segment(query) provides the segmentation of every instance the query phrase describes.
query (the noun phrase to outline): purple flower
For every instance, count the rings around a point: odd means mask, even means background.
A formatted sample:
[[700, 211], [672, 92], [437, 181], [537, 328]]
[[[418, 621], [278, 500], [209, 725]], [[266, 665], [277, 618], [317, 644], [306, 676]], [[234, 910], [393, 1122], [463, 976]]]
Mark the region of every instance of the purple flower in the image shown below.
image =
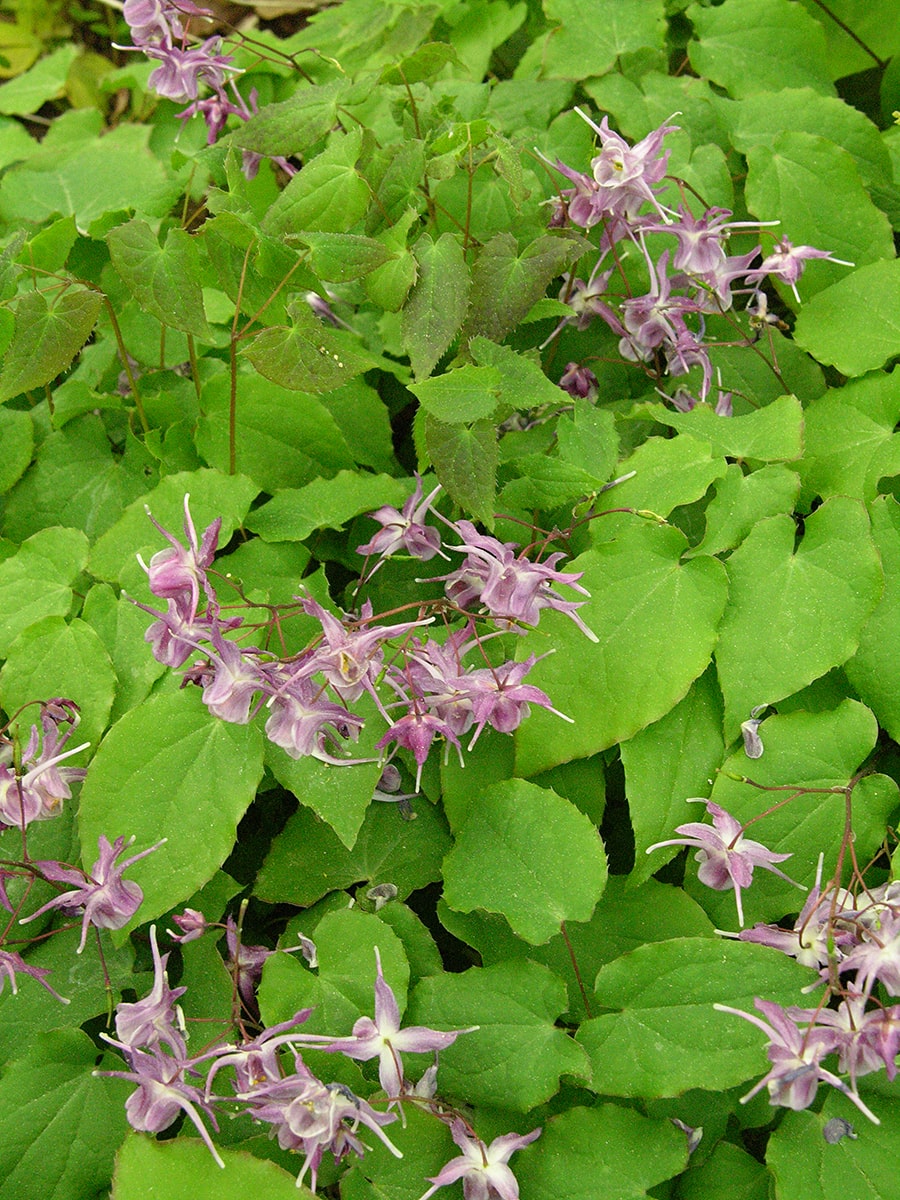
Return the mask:
[[371, 1130], [396, 1157], [403, 1157], [381, 1128], [397, 1119], [395, 1114], [376, 1112], [366, 1101], [339, 1084], [326, 1085], [312, 1075], [296, 1054], [294, 1073], [280, 1079], [263, 1082], [239, 1096], [254, 1119], [272, 1125], [281, 1148], [303, 1152], [305, 1160], [297, 1181], [299, 1187], [309, 1171], [311, 1188], [315, 1190], [318, 1169], [325, 1151], [329, 1149], [337, 1161], [351, 1151], [362, 1157], [366, 1146], [355, 1133], [361, 1124]]
[[415, 473], [416, 488], [399, 511], [391, 506], [383, 506], [368, 515], [384, 527], [368, 542], [357, 547], [357, 553], [368, 556], [379, 555], [381, 559], [374, 567], [369, 577], [380, 567], [386, 558], [402, 550], [419, 560], [427, 561], [440, 553], [441, 538], [437, 529], [424, 523], [441, 488], [440, 483], [423, 499], [422, 477]]
[[192, 621], [198, 609], [201, 588], [207, 589], [206, 569], [211, 565], [216, 551], [222, 521], [219, 517], [205, 530], [199, 543], [189, 508], [189, 493], [184, 496], [184, 529], [188, 544], [187, 548], [172, 534], [163, 528], [147, 509], [147, 515], [157, 529], [170, 543], [170, 548], [155, 553], [147, 567], [138, 555], [138, 560], [148, 575], [150, 590], [155, 596], [176, 602], [179, 606], [179, 613], [188, 622]]
[[598, 392], [598, 380], [594, 373], [587, 367], [574, 362], [569, 362], [559, 382], [559, 387], [574, 397], [595, 399]]
[[355, 739], [364, 724], [363, 719], [325, 698], [323, 687], [302, 676], [289, 681], [269, 701], [272, 713], [265, 726], [266, 735], [274, 743], [282, 747], [291, 758], [310, 756], [335, 765], [351, 765], [355, 760], [337, 758], [328, 748], [329, 741], [334, 744], [337, 736]]
[[[0, 755], [0, 823], [24, 829], [31, 821], [50, 819], [60, 813], [62, 801], [71, 797], [69, 783], [83, 779], [86, 773], [84, 768], [59, 767], [59, 763], [87, 748], [87, 742], [67, 750], [62, 750], [79, 723], [77, 707], [69, 700], [54, 700], [46, 703], [41, 710], [41, 732], [33, 725], [21, 757], [22, 773], [18, 775], [12, 765], [13, 746], [4, 746]], [[59, 731], [62, 724], [67, 726], [61, 737]]]
[[177, 935], [170, 930], [167, 931], [172, 940], [180, 944], [184, 944], [197, 939], [203, 935], [210, 926], [204, 915], [198, 910], [185, 907], [184, 914], [173, 916], [173, 921], [181, 932]]
[[548, 608], [564, 613], [595, 643], [598, 639], [575, 612], [585, 601], [566, 601], [551, 588], [554, 583], [561, 583], [588, 597], [588, 592], [577, 583], [582, 574], [556, 571], [556, 564], [566, 556], [562, 552], [551, 554], [544, 562], [536, 563], [515, 554], [515, 543], [502, 543], [495, 538], [479, 534], [472, 522], [461, 520], [454, 525], [464, 544], [451, 548], [466, 553], [466, 558], [458, 570], [443, 578], [449, 598], [463, 608], [476, 599], [497, 619], [534, 626], [538, 623], [541, 609]]
[[667, 845], [681, 845], [697, 848], [696, 860], [699, 864], [698, 875], [700, 882], [715, 890], [734, 888], [739, 924], [744, 925], [740, 890], [751, 885], [754, 868], [758, 866], [771, 872], [795, 886], [799, 886], [773, 864], [787, 860], [791, 855], [771, 852], [760, 843], [744, 838], [741, 824], [717, 804], [708, 800], [693, 798], [687, 802], [704, 803], [713, 820], [712, 826], [692, 822], [675, 828], [681, 837], [656, 843], [647, 848], [646, 854]]
[[441, 1050], [452, 1044], [461, 1033], [470, 1032], [476, 1028], [443, 1032], [415, 1026], [400, 1029], [400, 1012], [394, 993], [384, 979], [379, 950], [375, 947], [376, 966], [374, 1020], [364, 1016], [354, 1023], [352, 1036], [333, 1040], [321, 1048], [327, 1051], [340, 1052], [353, 1060], [364, 1061], [379, 1057], [379, 1079], [382, 1088], [391, 1101], [409, 1090], [405, 1085], [400, 1052], [418, 1053]]
[[767, 275], [789, 285], [798, 303], [800, 299], [796, 284], [803, 272], [806, 260], [821, 259], [852, 268], [853, 263], [835, 258], [830, 252], [816, 249], [807, 245], [794, 246], [787, 238], [783, 238], [763, 260], [760, 267], [748, 273], [746, 277], [748, 282], [758, 280]]
[[773, 1068], [740, 1100], [745, 1104], [764, 1087], [768, 1088], [771, 1104], [799, 1111], [805, 1109], [814, 1101], [820, 1081], [827, 1083], [842, 1093], [876, 1124], [881, 1124], [856, 1093], [837, 1076], [821, 1066], [821, 1059], [836, 1049], [836, 1040], [832, 1030], [814, 1026], [801, 1029], [794, 1017], [804, 1015], [801, 1010], [786, 1010], [777, 1004], [756, 998], [753, 1003], [768, 1018], [768, 1022], [756, 1016], [722, 1004], [713, 1004], [715, 1010], [739, 1016], [760, 1028], [769, 1038], [767, 1054]]
[[[88, 929], [91, 924], [98, 928], [117, 929], [126, 925], [144, 900], [142, 890], [136, 883], [124, 880], [122, 876], [125, 870], [163, 845], [167, 839], [162, 839], [153, 846], [119, 863], [115, 863], [126, 846], [125, 837], [118, 837], [112, 846], [104, 835], [99, 836], [99, 856], [89, 876], [78, 870], [65, 867], [54, 861], [44, 861], [33, 864], [47, 881], [74, 884], [72, 890], [62, 893], [19, 923], [27, 923], [47, 911], [57, 908], [66, 913], [83, 912], [82, 934], [77, 953], [81, 954], [86, 943]], [[133, 844], [134, 837], [127, 844]]]
[[660, 153], [664, 137], [679, 127], [661, 125], [632, 147], [617, 133], [609, 129], [608, 118], [604, 117], [599, 126], [576, 107], [576, 112], [587, 122], [600, 138], [602, 148], [600, 155], [594, 158], [591, 163], [593, 177], [600, 189], [603, 199], [604, 215], [612, 215], [631, 221], [636, 217], [644, 204], [649, 203], [662, 215], [664, 210], [657, 199], [658, 186], [665, 176], [669, 152]]
[[11, 990], [14, 995], [18, 992], [16, 973], [26, 974], [32, 977], [56, 999], [65, 1004], [71, 1003], [68, 999], [57, 993], [46, 981], [46, 977], [51, 973], [49, 969], [37, 967], [27, 964], [18, 953], [0, 949], [0, 993], [2, 993], [6, 980], [9, 981]]
[[126, 1102], [126, 1114], [133, 1129], [143, 1132], [158, 1133], [170, 1127], [183, 1111], [190, 1119], [219, 1167], [224, 1168], [224, 1164], [200, 1116], [200, 1111], [204, 1112], [212, 1123], [214, 1130], [218, 1128], [212, 1108], [200, 1088], [186, 1081], [186, 1074], [195, 1060], [185, 1060], [167, 1055], [158, 1044], [149, 1051], [131, 1048], [101, 1033], [103, 1039], [124, 1052], [131, 1071], [97, 1071], [95, 1075], [125, 1079], [139, 1085]]
[[196, 101], [201, 82], [220, 92], [226, 81], [226, 72], [233, 72], [241, 70], [234, 66], [232, 56], [217, 53], [222, 41], [220, 36], [212, 36], [200, 45], [183, 49], [165, 44], [141, 47], [148, 58], [159, 60], [160, 64], [149, 76], [147, 85], [161, 96], [177, 102]]
[[412, 752], [417, 765], [415, 788], [418, 794], [422, 771], [435, 737], [441, 736], [456, 746], [462, 758], [458, 737], [447, 722], [432, 714], [421, 712], [413, 709], [394, 723], [376, 745], [376, 749], [381, 750], [392, 742]]
[[166, 968], [169, 955], [160, 955], [157, 942], [156, 927], [151, 925], [150, 936], [154, 966], [154, 985], [149, 995], [142, 1000], [135, 1002], [120, 1002], [117, 1007], [115, 1021], [119, 1041], [131, 1050], [138, 1048], [150, 1049], [163, 1043], [179, 1058], [186, 1057], [186, 1045], [183, 1035], [176, 1026], [176, 1002], [187, 989], [183, 987], [173, 989], [169, 987]]
[[519, 1194], [518, 1182], [508, 1164], [511, 1154], [538, 1139], [542, 1131], [538, 1127], [526, 1135], [508, 1134], [494, 1139], [489, 1146], [473, 1135], [458, 1117], [451, 1126], [451, 1132], [454, 1140], [463, 1153], [449, 1161], [436, 1176], [429, 1179], [432, 1185], [419, 1200], [427, 1200], [440, 1188], [462, 1179], [464, 1200], [492, 1200], [495, 1196], [501, 1200], [518, 1200]]

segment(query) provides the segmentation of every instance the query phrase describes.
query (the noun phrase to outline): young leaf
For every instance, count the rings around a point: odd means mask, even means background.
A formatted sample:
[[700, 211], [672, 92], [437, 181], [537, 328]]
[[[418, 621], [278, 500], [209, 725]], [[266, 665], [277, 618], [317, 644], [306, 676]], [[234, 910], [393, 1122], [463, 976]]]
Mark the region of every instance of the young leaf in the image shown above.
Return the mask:
[[346, 134], [334, 135], [327, 149], [307, 163], [289, 182], [287, 186], [268, 210], [262, 224], [263, 232], [274, 237], [306, 231], [347, 232], [364, 216], [370, 197], [369, 187], [356, 169], [362, 146], [362, 134], [358, 129]]
[[470, 425], [448, 425], [427, 413], [425, 428], [425, 439], [429, 457], [438, 477], [451, 499], [474, 517], [492, 528], [493, 523], [498, 453], [496, 428], [489, 420], [479, 420]]
[[49, 302], [42, 292], [35, 290], [24, 293], [17, 302], [15, 312], [15, 330], [12, 342], [6, 352], [0, 376], [0, 402], [50, 382], [61, 372], [68, 367], [91, 333], [100, 310], [101, 298], [97, 292], [72, 284]]
[[470, 283], [470, 276], [459, 241], [454, 234], [445, 233], [435, 242], [426, 234], [415, 244], [414, 251], [419, 277], [401, 314], [401, 333], [416, 379], [427, 378], [450, 345], [460, 328], [466, 313]]
[[486, 419], [492, 416], [497, 406], [501, 380], [500, 372], [496, 368], [465, 365], [440, 376], [433, 377], [418, 384], [411, 384], [410, 389], [417, 397], [425, 410], [438, 421], [451, 425], [464, 424]]
[[195, 240], [183, 230], [170, 229], [164, 245], [160, 247], [157, 236], [146, 222], [135, 219], [110, 231], [107, 240], [114, 267], [138, 303], [164, 325], [189, 333], [204, 341], [209, 340], [210, 332], [206, 319], [200, 282], [200, 259]]

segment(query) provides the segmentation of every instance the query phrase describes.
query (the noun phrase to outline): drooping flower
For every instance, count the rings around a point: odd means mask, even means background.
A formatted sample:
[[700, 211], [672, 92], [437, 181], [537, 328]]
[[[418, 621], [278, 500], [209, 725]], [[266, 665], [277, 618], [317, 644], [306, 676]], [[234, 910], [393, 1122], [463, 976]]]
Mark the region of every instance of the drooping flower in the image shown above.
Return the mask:
[[150, 937], [154, 967], [154, 985], [148, 996], [137, 1002], [120, 1002], [117, 1007], [115, 1021], [117, 1034], [121, 1043], [132, 1049], [138, 1048], [151, 1049], [161, 1043], [167, 1045], [175, 1056], [183, 1058], [186, 1054], [186, 1044], [183, 1035], [177, 1025], [176, 1001], [186, 992], [186, 987], [173, 988], [169, 986], [166, 970], [169, 954], [159, 955], [155, 924], [150, 930]]
[[413, 1026], [401, 1029], [399, 1007], [393, 991], [384, 979], [379, 950], [375, 947], [376, 965], [374, 1020], [363, 1016], [354, 1023], [352, 1036], [336, 1039], [323, 1046], [325, 1051], [340, 1052], [354, 1060], [365, 1061], [379, 1057], [379, 1080], [382, 1088], [390, 1099], [395, 1099], [407, 1091], [400, 1053], [420, 1053], [441, 1050], [452, 1044], [461, 1033], [472, 1032], [475, 1028], [442, 1032], [423, 1027]]
[[51, 974], [50, 969], [33, 966], [25, 962], [17, 952], [9, 951], [0, 949], [0, 994], [8, 979], [13, 995], [17, 994], [18, 990], [16, 977], [17, 973], [25, 974], [33, 978], [56, 999], [65, 1004], [70, 1003], [69, 999], [62, 996], [53, 989], [50, 984], [46, 982], [46, 977]]
[[157, 529], [170, 543], [170, 548], [159, 551], [153, 555], [148, 567], [138, 556], [138, 560], [148, 575], [149, 587], [155, 596], [180, 603], [180, 614], [190, 621], [197, 612], [201, 589], [207, 589], [206, 569], [212, 564], [223, 519], [218, 518], [203, 532], [202, 539], [198, 541], [189, 506], [189, 493], [184, 496], [184, 529], [188, 546], [184, 546], [177, 538], [162, 527], [147, 509], [147, 515]]
[[59, 909], [66, 913], [83, 912], [81, 940], [77, 952], [81, 954], [85, 946], [89, 925], [104, 929], [118, 929], [125, 925], [139, 908], [144, 895], [138, 884], [122, 878], [124, 871], [136, 862], [157, 850], [167, 839], [163, 838], [156, 844], [120, 862], [115, 862], [126, 847], [125, 837], [118, 837], [112, 846], [104, 835], [99, 836], [99, 857], [87, 876], [81, 871], [63, 866], [56, 861], [41, 861], [34, 864], [44, 879], [73, 885], [72, 889], [57, 896], [21, 922], [26, 924], [48, 910]]
[[463, 1153], [449, 1161], [436, 1176], [428, 1178], [432, 1185], [419, 1200], [426, 1200], [442, 1187], [462, 1179], [464, 1200], [518, 1200], [519, 1194], [518, 1182], [508, 1164], [513, 1153], [536, 1140], [542, 1132], [540, 1127], [525, 1135], [507, 1134], [493, 1140], [489, 1146], [473, 1135], [461, 1119], [456, 1118], [451, 1127], [452, 1138]]
[[441, 540], [439, 532], [435, 527], [426, 525], [425, 520], [441, 487], [439, 483], [423, 500], [423, 485], [421, 475], [415, 473], [416, 484], [415, 489], [399, 511], [394, 507], [385, 505], [367, 515], [383, 526], [368, 542], [357, 547], [357, 553], [367, 556], [377, 555], [381, 558], [369, 574], [370, 578], [389, 556], [403, 550], [416, 559], [427, 561], [440, 553]]
[[807, 1015], [801, 1010], [788, 1010], [776, 1003], [755, 998], [754, 1003], [769, 1021], [723, 1004], [713, 1004], [715, 1010], [739, 1016], [760, 1028], [770, 1038], [766, 1053], [773, 1067], [740, 1101], [745, 1104], [765, 1086], [768, 1090], [771, 1104], [799, 1111], [806, 1109], [813, 1102], [820, 1082], [826, 1083], [842, 1093], [876, 1124], [881, 1124], [853, 1089], [849, 1088], [842, 1079], [821, 1065], [821, 1060], [839, 1047], [833, 1030], [815, 1025], [801, 1028], [797, 1021]]
[[789, 859], [792, 855], [774, 853], [762, 845], [743, 836], [743, 826], [716, 803], [703, 799], [693, 798], [687, 802], [704, 803], [713, 821], [712, 826], [691, 822], [675, 828], [681, 837], [656, 843], [647, 848], [646, 853], [671, 844], [698, 848], [695, 860], [699, 863], [698, 876], [700, 882], [715, 890], [734, 889], [739, 923], [743, 927], [743, 913], [740, 890], [751, 885], [754, 867], [764, 868], [795, 886], [800, 886], [773, 864]]

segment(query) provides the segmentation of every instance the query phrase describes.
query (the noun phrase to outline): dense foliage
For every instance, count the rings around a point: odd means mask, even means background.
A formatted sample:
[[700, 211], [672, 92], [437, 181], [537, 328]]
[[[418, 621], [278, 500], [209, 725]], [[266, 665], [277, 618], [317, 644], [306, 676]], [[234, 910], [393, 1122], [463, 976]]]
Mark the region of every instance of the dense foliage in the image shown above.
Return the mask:
[[0, 28], [0, 696], [4, 717], [0, 765], [0, 1198], [288, 1197], [517, 1199], [892, 1200], [900, 1145], [900, 887], [894, 882], [900, 802], [900, 392], [891, 373], [899, 355], [900, 29], [891, 0], [352, 0], [315, 12], [249, 20], [167, 0], [128, 0], [124, 7], [4, 0]]

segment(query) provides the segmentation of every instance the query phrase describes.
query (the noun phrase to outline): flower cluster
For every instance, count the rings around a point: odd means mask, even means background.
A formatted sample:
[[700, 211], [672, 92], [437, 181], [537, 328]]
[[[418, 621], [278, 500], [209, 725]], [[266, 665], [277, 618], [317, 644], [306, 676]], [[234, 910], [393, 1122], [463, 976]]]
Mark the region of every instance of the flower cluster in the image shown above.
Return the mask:
[[[397, 1157], [403, 1156], [383, 1129], [399, 1119], [393, 1109], [406, 1099], [448, 1124], [465, 1156], [451, 1160], [434, 1180], [422, 1200], [439, 1187], [462, 1178], [467, 1198], [485, 1200], [492, 1194], [513, 1200], [519, 1195], [515, 1179], [507, 1165], [511, 1152], [539, 1137], [540, 1129], [522, 1137], [511, 1133], [486, 1147], [457, 1113], [436, 1102], [436, 1054], [469, 1030], [438, 1031], [422, 1027], [401, 1028], [399, 1002], [384, 977], [377, 947], [374, 1018], [360, 1017], [348, 1038], [302, 1032], [312, 1009], [299, 1010], [289, 1020], [263, 1028], [254, 1037], [206, 1048], [196, 1055], [189, 1055], [184, 1020], [177, 1002], [187, 989], [170, 987], [167, 975], [168, 954], [160, 954], [155, 926], [150, 931], [155, 983], [145, 999], [116, 1006], [116, 1037], [101, 1035], [124, 1056], [127, 1069], [96, 1073], [124, 1079], [137, 1086], [125, 1104], [129, 1124], [140, 1132], [158, 1133], [168, 1129], [182, 1113], [191, 1121], [219, 1166], [224, 1165], [208, 1129], [218, 1130], [217, 1111], [245, 1112], [258, 1124], [267, 1125], [282, 1148], [303, 1155], [297, 1185], [308, 1179], [314, 1192], [323, 1155], [330, 1153], [337, 1162], [351, 1152], [362, 1158], [368, 1146], [360, 1137], [361, 1127], [372, 1133]], [[320, 1080], [303, 1060], [304, 1047], [345, 1055], [358, 1061], [379, 1060], [379, 1080], [384, 1096], [383, 1112], [342, 1084]], [[407, 1078], [401, 1054], [435, 1052], [435, 1063], [416, 1084]], [[234, 959], [245, 957], [236, 945], [234, 924], [230, 926], [229, 948]], [[216, 1092], [224, 1071], [230, 1073], [231, 1093]], [[191, 914], [191, 929], [203, 922], [202, 914]]]
[[[81, 918], [81, 937], [77, 953], [84, 951], [89, 929], [119, 929], [128, 923], [142, 904], [143, 892], [137, 883], [123, 878], [124, 870], [162, 846], [163, 841], [120, 862], [127, 840], [121, 836], [112, 843], [102, 833], [99, 838], [99, 856], [89, 874], [74, 866], [54, 860], [30, 860], [24, 852], [22, 861], [4, 863], [0, 869], [0, 905], [17, 918], [36, 879], [67, 888], [18, 923], [25, 924], [52, 910]], [[64, 749], [81, 721], [78, 707], [71, 699], [55, 698], [41, 704], [40, 727], [32, 725], [27, 742], [20, 748], [15, 739], [3, 738], [0, 747], [0, 829], [17, 828], [25, 840], [30, 823], [60, 816], [64, 801], [71, 798], [70, 784], [84, 779], [86, 769], [59, 765], [88, 747], [89, 742]], [[50, 971], [30, 965], [18, 952], [0, 948], [0, 992], [7, 980], [14, 994], [17, 990], [16, 974], [30, 975], [58, 1000], [69, 1003], [45, 981]], [[26, 886], [16, 902], [10, 899], [10, 885], [15, 881]]]
[[[601, 227], [600, 256], [587, 281], [570, 275], [559, 296], [572, 310], [550, 337], [570, 323], [583, 330], [598, 316], [619, 337], [618, 350], [625, 359], [643, 365], [656, 379], [685, 377], [695, 367], [699, 372], [698, 395], [683, 387], [667, 398], [681, 411], [688, 411], [698, 402], [709, 402], [713, 381], [705, 318], [732, 310], [736, 294], [745, 294], [754, 338], [768, 325], [779, 325], [779, 319], [769, 312], [761, 286], [766, 279], [789, 285], [799, 303], [797, 284], [808, 259], [824, 259], [850, 266], [827, 251], [792, 244], [785, 236], [763, 257], [760, 244], [745, 254], [731, 255], [726, 248], [730, 233], [740, 229], [760, 229], [760, 223], [733, 221], [729, 210], [711, 206], [697, 216], [682, 202], [676, 211], [660, 202], [670, 152], [662, 149], [665, 136], [679, 128], [665, 123], [632, 147], [604, 119], [598, 125], [576, 108], [600, 139], [600, 153], [592, 159], [590, 174], [571, 168], [559, 160], [547, 163], [571, 183], [554, 199], [551, 226]], [[622, 272], [630, 244], [637, 248], [649, 285], [645, 294], [632, 295], [630, 281]], [[590, 395], [592, 374], [570, 362], [559, 384], [573, 395]], [[654, 259], [647, 237], [663, 234], [674, 241]], [[719, 415], [731, 415], [731, 394], [720, 390], [714, 405]], [[610, 287], [614, 274], [624, 275], [625, 296]]]
[[[775, 948], [816, 971], [824, 990], [816, 1007], [783, 1006], [760, 998], [754, 1001], [763, 1018], [719, 1003], [714, 1008], [747, 1019], [767, 1034], [770, 1070], [743, 1099], [747, 1101], [766, 1086], [772, 1104], [802, 1111], [813, 1102], [820, 1082], [840, 1090], [867, 1118], [879, 1123], [857, 1092], [857, 1078], [884, 1068], [890, 1081], [896, 1077], [900, 1036], [900, 1005], [885, 1004], [883, 996], [900, 997], [900, 882], [894, 880], [875, 888], [863, 888], [858, 895], [834, 883], [823, 888], [821, 856], [815, 883], [791, 929], [762, 923], [733, 935], [739, 940]], [[652, 845], [647, 852], [672, 844], [697, 848], [699, 881], [716, 890], [735, 889], [740, 925], [744, 924], [740, 890], [751, 885], [754, 867], [761, 867], [793, 883], [776, 865], [791, 855], [777, 854], [743, 836], [744, 827], [716, 803], [704, 801], [714, 824], [689, 823], [676, 828], [681, 837]], [[837, 1073], [822, 1064], [830, 1056], [837, 1056]]]
[[[257, 110], [256, 90], [251, 91], [248, 104], [236, 87], [234, 75], [240, 73], [231, 56], [221, 53], [222, 37], [215, 34], [196, 45], [189, 37], [190, 17], [211, 18], [214, 13], [187, 0], [125, 0], [123, 14], [132, 34], [134, 46], [116, 48], [139, 51], [159, 64], [149, 76], [148, 86], [163, 97], [189, 106], [177, 115], [182, 121], [198, 115], [206, 122], [210, 146], [218, 139], [230, 115], [246, 122]], [[243, 169], [247, 178], [254, 178], [262, 156], [246, 150], [243, 155]], [[290, 176], [296, 170], [283, 157], [275, 160]], [[201, 88], [209, 88], [212, 94], [200, 98]]]
[[[414, 619], [384, 625], [366, 601], [357, 614], [340, 619], [309, 596], [298, 599], [303, 611], [318, 622], [321, 632], [302, 653], [284, 659], [224, 636], [242, 625], [241, 617], [222, 619], [209, 574], [221, 524], [215, 521], [198, 540], [185, 496], [185, 545], [157, 525], [171, 545], [144, 564], [152, 593], [167, 602], [166, 612], [140, 605], [156, 618], [145, 635], [157, 659], [170, 667], [181, 667], [194, 649], [205, 655], [185, 672], [185, 682], [200, 686], [209, 711], [224, 720], [245, 724], [263, 707], [269, 712], [265, 728], [268, 738], [295, 758], [310, 756], [338, 766], [360, 761], [342, 756], [344, 743], [356, 740], [365, 721], [349, 707], [365, 693], [370, 696], [388, 728], [376, 747], [389, 756], [400, 747], [410, 751], [416, 764], [416, 790], [433, 743], [437, 737], [461, 751], [460, 738], [471, 731], [470, 749], [487, 725], [501, 733], [513, 733], [535, 704], [555, 713], [548, 695], [523, 681], [538, 660], [533, 654], [523, 661], [491, 662], [484, 647], [489, 637], [537, 624], [545, 608], [567, 615], [591, 640], [597, 640], [576, 612], [585, 600], [569, 600], [555, 588], [561, 584], [586, 597], [579, 574], [557, 570], [562, 554], [553, 553], [540, 563], [527, 558], [513, 545], [479, 533], [469, 521], [445, 522], [459, 541], [443, 548], [464, 555], [461, 565], [441, 578], [449, 603], [465, 624], [440, 639], [415, 634], [434, 620], [423, 603]], [[423, 500], [422, 481], [417, 478], [416, 490], [401, 510], [385, 506], [371, 515], [383, 528], [358, 551], [368, 557], [379, 554], [369, 578], [387, 557], [401, 549], [423, 562], [443, 552], [438, 529], [424, 523], [439, 487]], [[494, 631], [482, 636], [477, 630], [476, 615], [493, 621]]]

